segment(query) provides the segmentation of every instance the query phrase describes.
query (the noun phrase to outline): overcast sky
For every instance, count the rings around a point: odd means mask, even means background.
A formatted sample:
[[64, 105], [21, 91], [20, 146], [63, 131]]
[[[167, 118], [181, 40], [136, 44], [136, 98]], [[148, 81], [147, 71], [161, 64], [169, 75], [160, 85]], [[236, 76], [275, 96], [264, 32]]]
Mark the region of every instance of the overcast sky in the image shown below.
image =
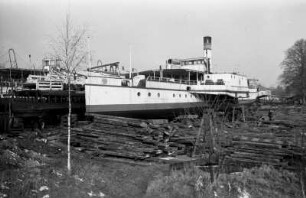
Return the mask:
[[139, 70], [148, 69], [156, 69], [160, 65], [164, 65], [166, 58], [186, 58], [203, 56], [202, 36], [212, 36], [213, 42], [213, 71], [219, 72], [230, 71], [237, 71], [250, 77], [258, 78], [264, 86], [277, 86], [277, 79], [282, 71], [279, 65], [283, 59], [285, 50], [293, 45], [295, 41], [302, 38], [306, 39], [306, 0], [300, 0], [152, 0], [35, 0], [0, 0], [0, 58], [7, 58], [7, 51], [10, 47], [15, 49], [20, 67], [28, 62], [28, 54], [32, 54], [32, 61], [39, 65], [48, 50], [47, 42], [49, 37], [57, 33], [57, 29], [64, 21], [69, 6], [73, 24], [85, 26], [89, 30], [90, 38], [90, 46], [93, 56], [93, 66], [99, 58], [104, 63], [118, 61], [124, 66], [129, 66], [129, 46], [132, 46], [132, 54], [133, 66]]

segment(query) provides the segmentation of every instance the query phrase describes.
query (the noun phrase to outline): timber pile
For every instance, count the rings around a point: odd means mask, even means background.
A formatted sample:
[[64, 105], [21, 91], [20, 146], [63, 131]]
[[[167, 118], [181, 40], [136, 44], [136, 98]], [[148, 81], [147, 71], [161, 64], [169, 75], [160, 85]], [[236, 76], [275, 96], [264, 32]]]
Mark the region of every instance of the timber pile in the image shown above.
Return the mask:
[[[167, 155], [173, 156], [187, 153], [190, 147], [192, 147], [195, 141], [196, 135], [196, 129], [191, 124], [177, 123], [168, 123], [163, 120], [151, 121], [154, 123], [162, 123], [160, 124], [153, 124], [146, 120], [134, 119], [119, 117], [99, 115], [94, 115], [94, 122], [88, 125], [80, 126], [72, 128], [71, 137], [71, 144], [81, 150], [88, 153], [97, 155], [119, 157], [141, 160], [151, 157]], [[66, 144], [67, 140], [66, 129], [62, 128], [58, 131], [61, 135], [61, 142]]]
[[[236, 129], [236, 131], [232, 131], [229, 133], [229, 137], [232, 143], [231, 143], [230, 147], [225, 148], [226, 158], [227, 162], [235, 164], [235, 163], [250, 164], [254, 165], [267, 164], [275, 166], [280, 166], [285, 168], [296, 167], [303, 159], [306, 160], [305, 154], [306, 142], [306, 135], [303, 128], [296, 128], [292, 129], [292, 126], [290, 126], [289, 122], [278, 122], [271, 122], [269, 126], [261, 126], [260, 128]], [[279, 123], [282, 123], [283, 126], [278, 126]], [[277, 123], [275, 125], [271, 123]]]
[[[289, 120], [285, 120], [263, 121], [259, 126], [257, 122], [237, 123], [223, 123], [213, 124], [213, 141], [209, 131], [210, 129], [206, 121], [201, 133], [199, 133], [200, 119], [188, 120], [182, 120], [175, 122], [168, 122], [164, 120], [148, 120], [134, 119], [110, 116], [94, 115], [94, 122], [81, 125], [72, 129], [71, 139], [72, 145], [82, 151], [93, 155], [119, 157], [140, 160], [158, 156], [172, 156], [184, 154], [190, 155], [192, 153], [196, 156], [215, 151], [225, 156], [226, 163], [235, 165], [237, 163], [257, 165], [265, 163], [276, 166], [289, 167], [295, 166], [299, 162], [305, 159], [306, 137], [305, 128], [303, 122], [293, 122]], [[67, 129], [61, 127], [58, 131], [60, 141], [66, 145], [67, 140]], [[197, 137], [199, 141], [194, 153], [193, 152]]]
[[291, 126], [289, 127], [306, 127], [306, 106], [281, 106], [276, 109], [275, 118], [278, 122], [279, 121], [281, 122], [278, 124], [287, 123]]

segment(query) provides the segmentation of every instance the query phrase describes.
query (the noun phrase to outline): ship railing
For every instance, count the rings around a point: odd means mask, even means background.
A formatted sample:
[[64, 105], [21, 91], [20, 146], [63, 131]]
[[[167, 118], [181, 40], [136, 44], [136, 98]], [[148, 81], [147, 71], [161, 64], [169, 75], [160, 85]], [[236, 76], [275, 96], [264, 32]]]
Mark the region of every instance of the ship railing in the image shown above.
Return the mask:
[[63, 90], [63, 84], [62, 82], [50, 81], [45, 81], [41, 82], [37, 82], [36, 87], [37, 90]]
[[28, 96], [15, 96], [13, 97], [15, 102], [20, 102], [35, 103], [46, 103], [47, 99], [45, 98], [40, 97]]
[[174, 83], [181, 84], [192, 85], [196, 85], [197, 83], [197, 81], [193, 80], [183, 80], [171, 78], [167, 78], [157, 77], [149, 76], [147, 79], [147, 81], [154, 81], [163, 82]]
[[[14, 96], [4, 97], [7, 98], [12, 98], [14, 102], [35, 103], [40, 103], [57, 104], [64, 104], [68, 103], [68, 96], [54, 96], [50, 95], [48, 96]], [[76, 96], [72, 96], [71, 98], [71, 102], [74, 104], [75, 103], [84, 103], [83, 99], [80, 97]]]

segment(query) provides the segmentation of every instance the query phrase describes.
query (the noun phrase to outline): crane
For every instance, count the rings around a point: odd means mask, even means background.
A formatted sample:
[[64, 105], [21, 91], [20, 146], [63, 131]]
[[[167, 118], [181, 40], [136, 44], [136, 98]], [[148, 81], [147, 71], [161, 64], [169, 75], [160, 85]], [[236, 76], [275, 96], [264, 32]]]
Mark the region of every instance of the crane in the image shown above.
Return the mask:
[[12, 68], [18, 68], [18, 66], [16, 56], [14, 49], [12, 49], [12, 48], [8, 50], [10, 62], [11, 67], [10, 68], [10, 79], [12, 82], [12, 78], [11, 74], [12, 76], [11, 72]]

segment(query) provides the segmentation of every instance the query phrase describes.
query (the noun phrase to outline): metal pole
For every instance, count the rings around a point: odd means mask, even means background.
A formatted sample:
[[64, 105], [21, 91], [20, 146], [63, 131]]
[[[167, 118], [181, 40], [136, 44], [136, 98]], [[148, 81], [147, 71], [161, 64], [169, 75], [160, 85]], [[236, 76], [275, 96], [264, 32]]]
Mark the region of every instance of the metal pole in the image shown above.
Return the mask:
[[129, 72], [129, 77], [131, 80], [132, 75], [131, 71], [132, 73], [132, 58], [131, 47], [130, 45], [129, 56], [130, 54], [130, 59]]
[[[92, 66], [91, 60], [90, 45], [90, 38], [88, 35], [87, 40], [88, 54], [88, 59], [89, 63], [88, 61], [88, 67], [91, 68]], [[101, 63], [102, 66], [102, 61], [101, 60], [98, 60], [98, 63], [100, 61]], [[87, 69], [88, 71], [88, 68]]]

